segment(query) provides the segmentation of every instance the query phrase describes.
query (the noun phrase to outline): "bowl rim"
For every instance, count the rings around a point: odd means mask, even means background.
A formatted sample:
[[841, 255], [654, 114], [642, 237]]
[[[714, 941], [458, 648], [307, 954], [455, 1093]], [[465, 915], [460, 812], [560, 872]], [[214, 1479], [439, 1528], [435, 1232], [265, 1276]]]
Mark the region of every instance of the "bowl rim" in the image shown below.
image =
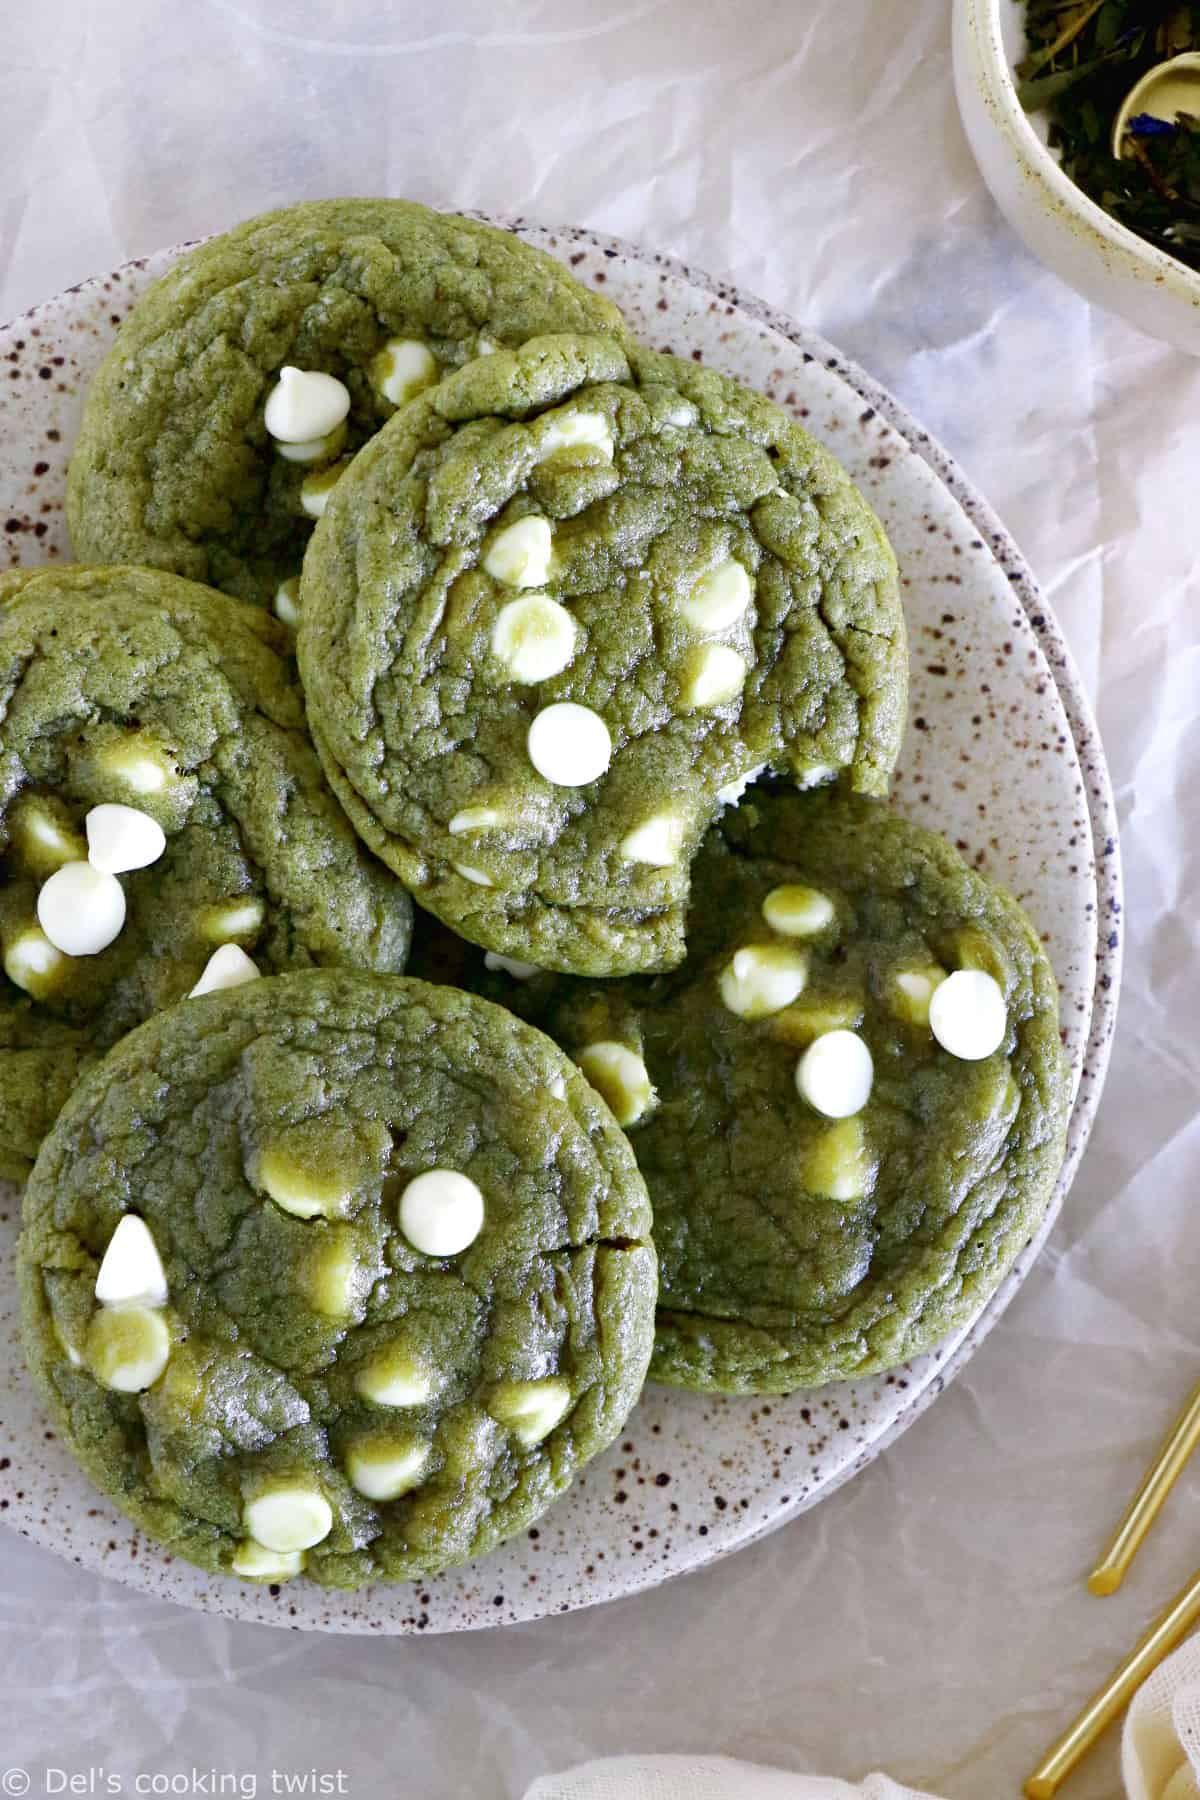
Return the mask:
[[1015, 74], [1006, 51], [999, 14], [1003, 3], [1022, 4], [1022, 0], [959, 0], [960, 16], [976, 49], [978, 66], [988, 97], [997, 106], [1014, 148], [1030, 173], [1041, 181], [1057, 203], [1074, 216], [1075, 222], [1100, 240], [1101, 253], [1119, 260], [1135, 278], [1151, 280], [1156, 286], [1168, 288], [1193, 306], [1200, 305], [1200, 273], [1146, 240], [1109, 214], [1066, 174], [1046, 143], [1040, 138], [1018, 96]]

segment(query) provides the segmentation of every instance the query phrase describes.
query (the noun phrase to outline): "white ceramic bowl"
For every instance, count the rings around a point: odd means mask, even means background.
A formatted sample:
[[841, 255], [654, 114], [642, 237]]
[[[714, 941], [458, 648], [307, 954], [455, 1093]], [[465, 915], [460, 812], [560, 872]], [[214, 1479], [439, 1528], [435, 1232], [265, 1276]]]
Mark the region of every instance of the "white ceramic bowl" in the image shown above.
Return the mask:
[[1191, 354], [1200, 354], [1200, 275], [1146, 242], [1110, 216], [1067, 177], [1045, 142], [1043, 125], [1025, 113], [1017, 96], [1013, 70], [1024, 50], [1023, 0], [954, 0], [954, 65], [957, 96], [963, 123], [984, 179], [1005, 216], [1035, 255], [1092, 302], [1110, 309], [1145, 331]]

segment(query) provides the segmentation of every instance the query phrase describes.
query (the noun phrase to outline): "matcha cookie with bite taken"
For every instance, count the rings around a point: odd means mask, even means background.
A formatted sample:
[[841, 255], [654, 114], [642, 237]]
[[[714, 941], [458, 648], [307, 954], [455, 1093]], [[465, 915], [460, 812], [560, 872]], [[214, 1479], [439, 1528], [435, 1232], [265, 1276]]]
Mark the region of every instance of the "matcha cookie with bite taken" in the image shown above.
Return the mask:
[[505, 230], [394, 198], [310, 201], [255, 218], [193, 248], [134, 306], [90, 388], [67, 482], [68, 521], [77, 556], [95, 562], [130, 562], [163, 568], [277, 610], [294, 624], [295, 590], [307, 538], [348, 458], [410, 397], [468, 359], [551, 330], [625, 334], [617, 308], [579, 284], [560, 263]]
[[662, 1284], [652, 1376], [667, 1383], [730, 1392], [784, 1392], [884, 1371], [927, 1349], [977, 1316], [1043, 1218], [1063, 1160], [1071, 1084], [1060, 1043], [1055, 979], [1034, 929], [1017, 904], [938, 836], [863, 796], [758, 792], [710, 833], [695, 867], [686, 964], [671, 976], [599, 985], [496, 973], [485, 984], [561, 1041], [628, 1131], [653, 1203]]
[[837, 780], [864, 791], [884, 791], [900, 744], [906, 692], [906, 649], [895, 562], [876, 518], [834, 459], [769, 401], [713, 371], [604, 338], [553, 336], [472, 363], [408, 404], [354, 461], [333, 496], [305, 557], [298, 653], [311, 727], [331, 782], [364, 840], [400, 875], [420, 903], [467, 939], [498, 954], [576, 974], [610, 975], [670, 968], [682, 958], [691, 862], [715, 814], [768, 764], [804, 787]]
[[133, 1032], [80, 1084], [44, 1145], [26, 1192], [19, 1258], [27, 1358], [57, 1426], [93, 1482], [162, 1547], [211, 1571], [271, 1583], [299, 1574], [337, 1588], [420, 1578], [480, 1554], [533, 1523], [622, 1425], [640, 1393], [652, 1345], [656, 1283], [648, 1201], [628, 1143], [586, 1081], [549, 1038], [480, 998], [412, 980], [325, 971], [272, 978], [173, 1007]]
[[147, 1016], [193, 992], [286, 969], [325, 965], [398, 972], [405, 967], [412, 907], [401, 885], [362, 848], [325, 783], [307, 734], [282, 627], [265, 615], [173, 576], [133, 569], [49, 569], [6, 582], [0, 602], [0, 1175], [23, 1179], [45, 1133], [84, 1066]]

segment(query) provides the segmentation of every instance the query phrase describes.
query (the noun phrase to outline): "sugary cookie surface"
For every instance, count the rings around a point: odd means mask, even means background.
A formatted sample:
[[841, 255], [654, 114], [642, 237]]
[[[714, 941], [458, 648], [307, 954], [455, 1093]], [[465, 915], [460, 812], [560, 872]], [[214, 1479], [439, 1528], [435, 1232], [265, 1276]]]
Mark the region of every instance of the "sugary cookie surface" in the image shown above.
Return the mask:
[[472, 362], [408, 405], [357, 458], [335, 489], [305, 559], [298, 650], [311, 727], [332, 783], [361, 834], [429, 910], [473, 942], [508, 957], [573, 973], [604, 975], [667, 968], [681, 960], [692, 856], [720, 806], [769, 765], [803, 788], [841, 778], [862, 791], [883, 791], [900, 744], [906, 689], [906, 650], [894, 559], [875, 518], [835, 460], [767, 400], [708, 370], [605, 339], [552, 336]]
[[569, 1060], [540, 1033], [477, 997], [395, 978], [318, 973], [271, 979], [172, 1008], [130, 1035], [78, 1088], [44, 1147], [27, 1189], [20, 1257], [27, 1356], [60, 1428], [91, 1478], [155, 1539], [205, 1568], [271, 1581], [299, 1573], [337, 1587], [415, 1578], [479, 1554], [534, 1520], [621, 1427], [641, 1388], [652, 1344], [656, 1281], [646, 1193], [627, 1142]]
[[251, 220], [193, 249], [136, 305], [90, 388], [70, 471], [67, 514], [76, 554], [93, 562], [134, 562], [167, 569], [287, 613], [287, 584], [298, 577], [306, 540], [343, 462], [409, 397], [470, 357], [551, 330], [624, 333], [617, 309], [576, 282], [561, 264], [507, 232], [405, 201], [347, 199], [305, 203]]
[[320, 965], [402, 971], [411, 934], [411, 905], [402, 887], [359, 843], [326, 785], [304, 728], [303, 708], [289, 668], [284, 630], [267, 616], [193, 584], [151, 570], [51, 570], [6, 584], [0, 609], [0, 1174], [21, 1179], [82, 1066], [151, 1013], [192, 993], [282, 970]]
[[1039, 1221], [1062, 1163], [1070, 1087], [1059, 1039], [1056, 984], [1036, 934], [1014, 901], [976, 872], [943, 840], [866, 797], [757, 793], [709, 834], [696, 866], [686, 965], [671, 976], [596, 985], [542, 977], [485, 976], [487, 988], [542, 1024], [567, 1048], [627, 1128], [653, 1203], [662, 1282], [653, 1375], [663, 1381], [728, 1391], [785, 1391], [886, 1369], [929, 1347], [979, 1310]]

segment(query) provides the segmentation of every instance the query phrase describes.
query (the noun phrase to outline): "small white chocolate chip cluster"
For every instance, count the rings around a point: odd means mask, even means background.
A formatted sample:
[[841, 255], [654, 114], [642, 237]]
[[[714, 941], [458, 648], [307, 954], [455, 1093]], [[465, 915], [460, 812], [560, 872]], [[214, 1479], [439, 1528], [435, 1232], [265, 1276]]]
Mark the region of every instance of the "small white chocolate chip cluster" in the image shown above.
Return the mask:
[[[570, 666], [579, 648], [579, 628], [567, 605], [547, 592], [555, 567], [552, 521], [539, 513], [528, 513], [496, 529], [485, 542], [481, 566], [494, 582], [518, 595], [500, 605], [492, 628], [491, 651], [512, 682], [531, 686], [552, 679]], [[681, 619], [698, 640], [686, 659], [681, 679], [682, 704], [691, 710], [715, 708], [738, 698], [749, 673], [746, 657], [736, 645], [718, 640], [744, 627], [755, 586], [745, 566], [731, 556], [701, 571], [680, 603]], [[537, 711], [528, 729], [525, 748], [534, 771], [554, 787], [579, 789], [600, 780], [610, 769], [615, 749], [608, 723], [594, 709], [571, 701], [556, 701]], [[533, 423], [537, 461], [582, 454], [592, 461], [611, 462], [615, 452], [612, 427], [602, 411], [563, 408], [544, 415]], [[654, 870], [677, 866], [688, 834], [688, 820], [668, 806], [638, 822], [625, 835], [618, 849], [623, 862]], [[460, 810], [449, 830], [484, 832], [502, 822], [495, 809], [482, 807]], [[496, 885], [487, 871], [475, 862], [454, 861], [451, 865], [464, 880], [483, 887]], [[695, 410], [687, 405], [677, 422], [694, 424]]]
[[740, 696], [748, 674], [747, 660], [735, 646], [717, 640], [741, 625], [754, 597], [754, 585], [746, 568], [735, 559], [728, 558], [700, 575], [679, 607], [685, 623], [703, 641], [695, 646], [687, 659], [681, 685], [682, 704], [694, 710], [715, 708]]
[[[102, 1258], [94, 1286], [97, 1309], [88, 1328], [83, 1354], [68, 1351], [69, 1358], [112, 1392], [137, 1395], [156, 1384], [168, 1365], [172, 1341], [165, 1314], [169, 1284], [150, 1228], [140, 1216], [126, 1212], [119, 1221]], [[343, 1443], [339, 1459], [346, 1479], [359, 1495], [379, 1505], [394, 1502], [420, 1485], [435, 1463], [429, 1430], [398, 1428], [388, 1418], [428, 1407], [444, 1382], [405, 1336], [402, 1324], [390, 1338], [376, 1342], [354, 1370], [353, 1392], [379, 1416]], [[315, 1475], [308, 1470], [271, 1475], [248, 1490], [242, 1511], [243, 1537], [230, 1557], [232, 1571], [247, 1580], [277, 1583], [302, 1573], [307, 1552], [325, 1540], [336, 1526], [335, 1506]], [[484, 1226], [485, 1203], [478, 1185], [460, 1171], [435, 1167], [408, 1181], [399, 1198], [398, 1221], [406, 1241], [422, 1255], [443, 1259], [463, 1254]], [[564, 1420], [574, 1400], [570, 1383], [558, 1373], [492, 1383], [481, 1398], [488, 1415], [520, 1450], [533, 1450]], [[283, 1152], [267, 1150], [259, 1159], [258, 1182], [279, 1207], [301, 1219], [337, 1216], [353, 1183]], [[353, 1286], [351, 1250], [344, 1239], [326, 1269], [320, 1310], [342, 1309]]]
[[[5, 940], [4, 969], [10, 980], [37, 999], [49, 995], [66, 960], [97, 955], [114, 942], [126, 922], [126, 897], [118, 876], [150, 866], [162, 856], [166, 846], [166, 835], [157, 821], [138, 808], [119, 803], [105, 803], [91, 808], [85, 819], [86, 842], [33, 798], [23, 807], [15, 835], [30, 865], [45, 873], [36, 900], [36, 920]], [[143, 770], [142, 791], [149, 787], [148, 769]]]
[[[809, 1155], [804, 1177], [811, 1191], [841, 1201], [863, 1196], [874, 1177], [860, 1118], [870, 1099], [875, 1073], [871, 1052], [860, 1032], [836, 1021], [829, 1003], [812, 1011], [813, 1036], [795, 1066], [795, 1085], [801, 1097], [817, 1113], [836, 1123], [817, 1140]], [[837, 905], [829, 895], [798, 883], [774, 887], [761, 903], [763, 920], [784, 943], [747, 945], [735, 951], [716, 976], [723, 1004], [740, 1018], [757, 1020], [785, 1013], [806, 989], [809, 972], [808, 954], [797, 942], [826, 932], [836, 925]], [[981, 969], [963, 968], [951, 974], [933, 964], [897, 969], [892, 978], [888, 997], [894, 1012], [908, 1024], [927, 1028], [944, 1051], [965, 1061], [986, 1058], [1002, 1046], [1007, 1032], [1007, 1010], [1002, 988], [992, 975]]]
[[[490, 641], [493, 654], [511, 681], [529, 687], [551, 679], [571, 665], [578, 648], [578, 627], [567, 607], [545, 591], [554, 573], [553, 527], [549, 518], [532, 512], [496, 529], [487, 540], [480, 565], [494, 582], [520, 596], [503, 602], [496, 615]], [[531, 766], [554, 787], [581, 788], [599, 780], [608, 771], [614, 751], [606, 721], [593, 709], [573, 702], [558, 702], [540, 709], [529, 726], [525, 745]], [[611, 426], [603, 412], [564, 408], [544, 414], [531, 425], [536, 463], [568, 458], [611, 463], [615, 450]], [[462, 809], [449, 824], [450, 833], [486, 831], [503, 822], [503, 815], [491, 807]], [[456, 862], [452, 865], [462, 878], [479, 886], [494, 886], [491, 876], [473, 864]]]
[[[334, 1527], [334, 1511], [327, 1497], [307, 1473], [292, 1478], [278, 1477], [262, 1485], [245, 1503], [241, 1520], [246, 1536], [230, 1561], [233, 1571], [246, 1579], [276, 1582], [295, 1576], [303, 1570], [305, 1552], [321, 1543]], [[389, 1504], [417, 1488], [431, 1470], [435, 1450], [427, 1437], [383, 1425], [358, 1432], [342, 1449], [344, 1476], [357, 1493], [377, 1504]], [[489, 1392], [485, 1404], [489, 1415], [523, 1449], [534, 1449], [565, 1419], [574, 1398], [568, 1381], [553, 1375], [541, 1379], [500, 1382]], [[360, 1397], [382, 1410], [423, 1408], [435, 1392], [435, 1378], [402, 1348], [384, 1348], [360, 1366], [355, 1385]]]
[[118, 1222], [100, 1264], [94, 1289], [98, 1307], [88, 1328], [83, 1360], [97, 1381], [112, 1391], [131, 1394], [145, 1391], [161, 1377], [169, 1359], [172, 1338], [163, 1311], [169, 1298], [166, 1276], [154, 1238], [144, 1220], [134, 1213], [125, 1213]]
[[[121, 802], [104, 802], [91, 808], [84, 819], [86, 841], [32, 796], [17, 814], [13, 835], [28, 865], [45, 873], [36, 901], [36, 919], [5, 939], [3, 965], [6, 976], [35, 999], [49, 997], [67, 961], [99, 954], [117, 940], [126, 922], [127, 900], [118, 876], [153, 866], [166, 852], [166, 834], [158, 821], [141, 809]], [[265, 910], [261, 901], [248, 895], [208, 908], [200, 922], [203, 935], [218, 945], [188, 997], [236, 986], [258, 977], [260, 971], [236, 940], [260, 930]], [[112, 745], [101, 760], [107, 773], [119, 777], [128, 790], [141, 794], [162, 793], [177, 777], [165, 754], [140, 736]]]
[[[327, 463], [339, 454], [346, 440], [346, 420], [352, 403], [348, 388], [337, 378], [326, 373], [284, 366], [264, 406], [264, 423], [280, 458], [296, 464]], [[307, 517], [320, 518], [343, 467], [340, 462], [305, 476], [300, 489], [300, 505]], [[284, 583], [276, 595], [275, 610], [285, 621], [289, 600]]]
[[[265, 401], [263, 421], [280, 457], [295, 464], [328, 464], [304, 477], [300, 490], [300, 508], [309, 519], [320, 519], [349, 458], [342, 458], [351, 403], [350, 391], [340, 379], [325, 372], [284, 365]], [[378, 396], [396, 408], [439, 380], [439, 365], [427, 345], [413, 339], [393, 339], [377, 354], [370, 365], [369, 378]], [[295, 594], [290, 580], [282, 584], [275, 598], [276, 613], [286, 623], [295, 624]]]
[[[246, 1579], [277, 1582], [301, 1572], [306, 1552], [323, 1541], [334, 1527], [335, 1515], [329, 1499], [309, 1474], [271, 1478], [253, 1493], [244, 1506], [242, 1522], [246, 1536], [232, 1557], [232, 1570]], [[404, 1238], [419, 1254], [443, 1260], [463, 1254], [475, 1241], [484, 1227], [485, 1201], [477, 1184], [460, 1171], [435, 1167], [408, 1181], [398, 1201], [398, 1222]], [[431, 1470], [435, 1451], [427, 1435], [380, 1422], [355, 1433], [341, 1449], [344, 1476], [357, 1493], [377, 1504], [392, 1503], [419, 1486]], [[441, 1384], [438, 1372], [406, 1341], [403, 1332], [374, 1348], [358, 1365], [352, 1382], [357, 1396], [382, 1415], [418, 1411], [434, 1400]], [[572, 1390], [565, 1378], [502, 1381], [489, 1391], [484, 1403], [491, 1417], [524, 1449], [535, 1448], [564, 1419], [572, 1403]], [[276, 1150], [259, 1156], [258, 1181], [277, 1206], [301, 1219], [342, 1213], [351, 1184]], [[343, 1242], [326, 1271], [318, 1302], [321, 1310], [332, 1313], [344, 1309], [354, 1282], [348, 1264], [352, 1254]]]

